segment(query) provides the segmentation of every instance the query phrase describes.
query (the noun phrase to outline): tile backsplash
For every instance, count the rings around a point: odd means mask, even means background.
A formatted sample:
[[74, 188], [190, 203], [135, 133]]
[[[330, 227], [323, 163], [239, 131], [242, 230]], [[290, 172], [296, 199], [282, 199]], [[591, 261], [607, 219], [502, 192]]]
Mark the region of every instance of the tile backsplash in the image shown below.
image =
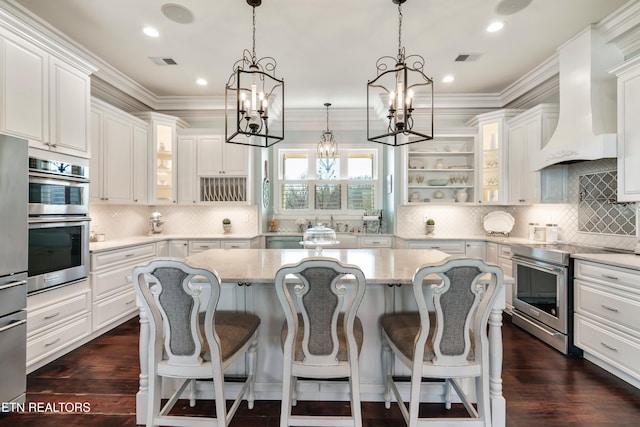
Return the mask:
[[[616, 169], [616, 159], [605, 159], [594, 161], [577, 163], [569, 165], [569, 189], [568, 204], [543, 204], [527, 206], [450, 206], [403, 205], [398, 207], [397, 234], [425, 234], [423, 219], [428, 215], [436, 220], [435, 238], [439, 235], [481, 235], [485, 233], [482, 224], [483, 217], [493, 211], [505, 211], [511, 214], [516, 220], [511, 236], [528, 237], [528, 224], [531, 222], [544, 224], [555, 223], [559, 225], [559, 240], [584, 245], [609, 247], [632, 250], [638, 240], [637, 229], [638, 207], [633, 203], [620, 208], [621, 214], [616, 216], [615, 220], [610, 216], [610, 220], [619, 221], [617, 226], [613, 225], [605, 232], [592, 229], [588, 231], [581, 230], [579, 226], [580, 206], [580, 176], [612, 171]], [[624, 228], [630, 234], [624, 235], [609, 232], [619, 226]]]
[[108, 205], [92, 204], [89, 209], [92, 220], [91, 230], [97, 233], [104, 233], [107, 239], [116, 239], [148, 234], [150, 230], [150, 217], [153, 212], [161, 212], [164, 222], [163, 234], [223, 234], [222, 219], [229, 217], [232, 221], [232, 234], [258, 234], [258, 208], [254, 206], [233, 207], [183, 206], [146, 206], [124, 205]]

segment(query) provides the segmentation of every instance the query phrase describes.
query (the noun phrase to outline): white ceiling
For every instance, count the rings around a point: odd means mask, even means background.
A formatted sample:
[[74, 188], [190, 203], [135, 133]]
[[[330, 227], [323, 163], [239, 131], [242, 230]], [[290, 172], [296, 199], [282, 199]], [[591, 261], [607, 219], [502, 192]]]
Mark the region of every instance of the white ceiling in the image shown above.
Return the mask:
[[[157, 96], [222, 96], [234, 62], [240, 58], [244, 49], [251, 49], [252, 11], [246, 0], [14, 0]], [[498, 94], [533, 68], [553, 55], [557, 47], [590, 23], [598, 22], [624, 4], [628, 0], [534, 0], [522, 11], [508, 15], [499, 15], [496, 10], [499, 3], [517, 4], [524, 0], [408, 0], [403, 6], [402, 40], [408, 54], [420, 54], [426, 59], [425, 74], [434, 78], [434, 94]], [[285, 101], [287, 108], [317, 108], [328, 102], [339, 108], [361, 107], [366, 104], [366, 82], [376, 77], [375, 60], [384, 55], [395, 56], [398, 48], [398, 7], [389, 0], [264, 0], [257, 9], [256, 52], [258, 57], [269, 56], [276, 58], [278, 65], [276, 75], [286, 81]], [[189, 9], [195, 18], [192, 24], [178, 24], [166, 18], [161, 11], [162, 4], [177, 3]], [[174, 66], [157, 66], [147, 58], [152, 56], [171, 57], [179, 64]], [[485, 32], [487, 25], [497, 18], [505, 22], [504, 30], [497, 33]], [[150, 24], [159, 30], [160, 37], [153, 39], [143, 35], [140, 28]], [[476, 62], [453, 62], [458, 54], [479, 54]], [[441, 83], [445, 74], [454, 74], [455, 82], [448, 84]], [[205, 77], [209, 83], [206, 87], [195, 85], [195, 79]]]

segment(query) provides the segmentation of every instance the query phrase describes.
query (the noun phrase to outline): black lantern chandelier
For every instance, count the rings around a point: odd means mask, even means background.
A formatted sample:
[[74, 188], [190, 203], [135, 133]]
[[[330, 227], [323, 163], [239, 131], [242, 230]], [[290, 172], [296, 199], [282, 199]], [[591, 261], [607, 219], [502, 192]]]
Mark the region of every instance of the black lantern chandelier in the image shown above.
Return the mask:
[[327, 126], [326, 130], [322, 133], [320, 141], [317, 147], [317, 157], [321, 166], [324, 168], [327, 173], [332, 169], [336, 162], [338, 150], [338, 146], [335, 140], [333, 133], [329, 128], [329, 108], [332, 103], [325, 103], [326, 111], [326, 118]]
[[[367, 140], [388, 145], [398, 146], [433, 139], [433, 80], [425, 75], [423, 71], [425, 61], [423, 57], [418, 55], [406, 56], [402, 41], [402, 4], [407, 0], [391, 0], [398, 5], [399, 24], [398, 39], [398, 53], [396, 57], [386, 56], [379, 58], [376, 63], [377, 71], [377, 77], [367, 83]], [[415, 106], [419, 102], [422, 107], [430, 109], [430, 118], [426, 116], [424, 120], [416, 124], [415, 115]], [[377, 130], [376, 122], [383, 118], [386, 122], [386, 130], [382, 131]], [[388, 104], [384, 105], [385, 100]]]
[[[255, 46], [256, 42], [256, 7], [261, 6], [261, 0], [245, 0], [253, 9], [253, 47], [251, 52], [245, 49], [243, 53], [243, 58], [234, 63], [233, 70], [225, 89], [225, 142], [245, 145], [263, 147], [270, 147], [284, 138], [284, 81], [275, 77], [276, 62], [273, 57], [265, 57], [257, 59]], [[275, 109], [279, 112], [279, 126], [271, 126], [275, 121]]]

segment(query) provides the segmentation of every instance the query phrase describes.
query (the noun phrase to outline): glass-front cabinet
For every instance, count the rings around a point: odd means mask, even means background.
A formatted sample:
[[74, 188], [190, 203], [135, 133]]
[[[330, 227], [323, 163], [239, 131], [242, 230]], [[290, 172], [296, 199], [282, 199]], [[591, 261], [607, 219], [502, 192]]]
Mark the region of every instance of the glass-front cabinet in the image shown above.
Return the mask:
[[407, 145], [405, 149], [406, 161], [405, 159], [406, 173], [404, 179], [406, 183], [404, 201], [409, 204], [440, 204], [469, 203], [475, 201], [475, 169], [476, 135], [471, 132], [452, 135], [437, 136], [432, 140]]
[[488, 113], [477, 116], [468, 123], [471, 126], [477, 126], [479, 142], [476, 162], [477, 168], [477, 194], [475, 202], [485, 204], [506, 204], [508, 192], [507, 179], [507, 159], [508, 154], [506, 146], [507, 136], [507, 120], [519, 114], [521, 110], [503, 110]]
[[178, 199], [177, 188], [177, 129], [189, 126], [177, 117], [156, 113], [146, 112], [137, 116], [149, 122], [149, 151], [150, 155], [149, 170], [149, 204], [176, 204]]

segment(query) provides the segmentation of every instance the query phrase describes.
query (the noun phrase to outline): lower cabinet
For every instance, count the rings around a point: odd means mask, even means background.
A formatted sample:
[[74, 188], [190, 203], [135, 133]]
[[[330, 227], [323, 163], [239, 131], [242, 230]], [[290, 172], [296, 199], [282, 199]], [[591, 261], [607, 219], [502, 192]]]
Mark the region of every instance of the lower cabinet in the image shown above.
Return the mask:
[[576, 260], [574, 285], [575, 291], [575, 331], [574, 344], [585, 351], [585, 357], [589, 360], [637, 387], [640, 387], [640, 333], [640, 318], [637, 314], [640, 309], [640, 271], [580, 260]]
[[27, 299], [27, 371], [30, 372], [79, 346], [82, 339], [88, 336], [91, 332], [91, 290], [87, 279], [82, 281], [52, 290], [31, 295]]
[[415, 240], [413, 241], [406, 241], [405, 246], [408, 249], [435, 249], [451, 254], [466, 254], [465, 241], [447, 240]]
[[92, 306], [91, 313], [94, 332], [108, 330], [137, 313], [138, 309], [136, 303], [135, 292], [131, 280], [132, 269], [137, 265], [146, 263], [156, 256], [156, 243], [145, 244], [95, 253], [91, 255], [91, 266]]

